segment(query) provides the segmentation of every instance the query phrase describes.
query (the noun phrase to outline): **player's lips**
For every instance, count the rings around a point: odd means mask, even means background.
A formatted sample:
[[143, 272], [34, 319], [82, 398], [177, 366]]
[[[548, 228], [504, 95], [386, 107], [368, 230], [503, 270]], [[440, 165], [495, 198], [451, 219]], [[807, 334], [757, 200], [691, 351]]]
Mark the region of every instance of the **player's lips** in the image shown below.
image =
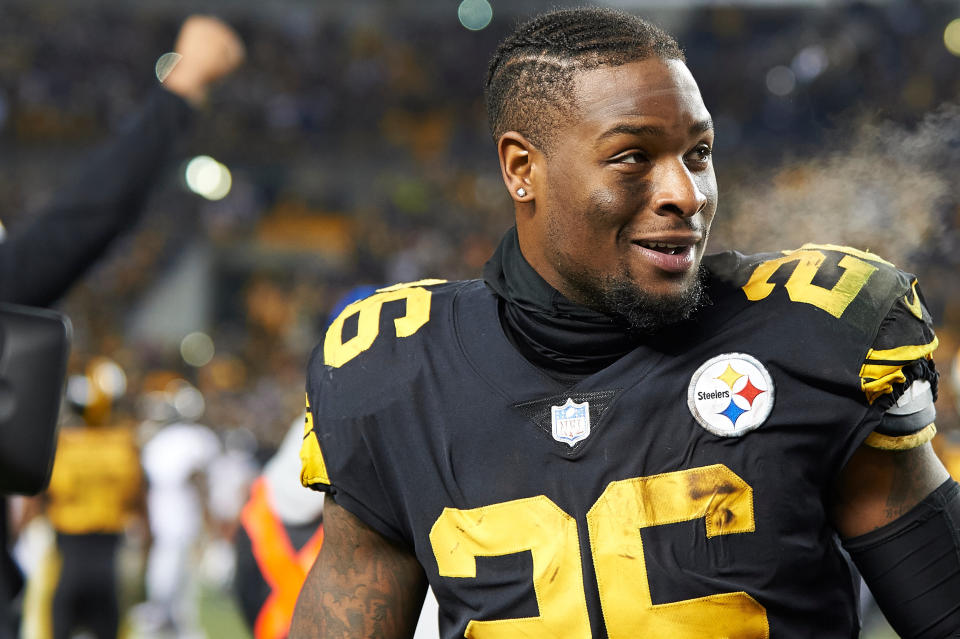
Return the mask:
[[695, 263], [695, 248], [700, 239], [700, 236], [685, 236], [663, 237], [631, 240], [631, 243], [640, 255], [654, 266], [664, 271], [672, 273], [682, 273], [691, 269]]

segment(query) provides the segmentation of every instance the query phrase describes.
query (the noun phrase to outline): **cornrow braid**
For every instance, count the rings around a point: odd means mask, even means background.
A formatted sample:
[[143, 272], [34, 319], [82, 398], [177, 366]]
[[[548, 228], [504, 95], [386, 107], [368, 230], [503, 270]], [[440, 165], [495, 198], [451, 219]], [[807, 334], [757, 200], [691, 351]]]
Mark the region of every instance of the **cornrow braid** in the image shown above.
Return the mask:
[[617, 10], [598, 8], [561, 9], [543, 14], [521, 25], [498, 46], [489, 64], [484, 93], [490, 129], [496, 142], [505, 131], [513, 130], [522, 134], [543, 151], [549, 151], [552, 132], [570, 112], [573, 106], [571, 92], [574, 73], [604, 65], [616, 66], [652, 57], [685, 61], [684, 55], [675, 39], [657, 27], [635, 16]]

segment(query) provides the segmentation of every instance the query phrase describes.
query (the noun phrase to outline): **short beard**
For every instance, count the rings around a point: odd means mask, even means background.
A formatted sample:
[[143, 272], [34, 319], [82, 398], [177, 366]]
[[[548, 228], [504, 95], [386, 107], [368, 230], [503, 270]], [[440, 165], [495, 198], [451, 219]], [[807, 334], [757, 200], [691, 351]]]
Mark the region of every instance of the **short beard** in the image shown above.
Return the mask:
[[705, 276], [704, 269], [700, 267], [693, 282], [677, 295], [661, 296], [653, 295], [625, 277], [608, 277], [599, 282], [594, 281], [587, 291], [581, 286], [581, 293], [587, 293], [587, 306], [624, 321], [632, 334], [647, 335], [658, 333], [665, 328], [689, 319], [707, 303], [704, 284]]

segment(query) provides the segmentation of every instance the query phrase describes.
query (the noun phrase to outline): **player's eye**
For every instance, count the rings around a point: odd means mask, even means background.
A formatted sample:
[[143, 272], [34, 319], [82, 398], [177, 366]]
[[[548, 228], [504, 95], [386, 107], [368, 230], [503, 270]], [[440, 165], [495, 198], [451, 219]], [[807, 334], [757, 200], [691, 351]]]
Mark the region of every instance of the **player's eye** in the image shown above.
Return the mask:
[[624, 164], [639, 164], [649, 161], [645, 153], [641, 151], [631, 151], [612, 158], [612, 162]]
[[688, 159], [699, 164], [706, 164], [712, 158], [712, 148], [706, 144], [700, 144], [693, 149], [688, 155]]

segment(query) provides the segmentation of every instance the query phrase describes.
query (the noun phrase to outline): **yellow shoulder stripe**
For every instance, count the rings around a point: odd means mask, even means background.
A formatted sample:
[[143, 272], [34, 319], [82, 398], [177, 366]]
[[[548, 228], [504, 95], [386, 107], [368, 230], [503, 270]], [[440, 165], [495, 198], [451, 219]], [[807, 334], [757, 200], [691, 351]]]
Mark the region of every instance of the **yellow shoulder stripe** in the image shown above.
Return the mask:
[[931, 423], [919, 431], [910, 435], [900, 436], [890, 436], [874, 432], [870, 434], [864, 442], [866, 446], [877, 449], [893, 451], [900, 451], [914, 449], [932, 440], [937, 431], [935, 424]]
[[926, 344], [918, 345], [908, 345], [884, 350], [870, 349], [866, 357], [867, 360], [899, 361], [910, 361], [930, 357], [939, 344], [938, 338], [934, 337], [932, 341]]

